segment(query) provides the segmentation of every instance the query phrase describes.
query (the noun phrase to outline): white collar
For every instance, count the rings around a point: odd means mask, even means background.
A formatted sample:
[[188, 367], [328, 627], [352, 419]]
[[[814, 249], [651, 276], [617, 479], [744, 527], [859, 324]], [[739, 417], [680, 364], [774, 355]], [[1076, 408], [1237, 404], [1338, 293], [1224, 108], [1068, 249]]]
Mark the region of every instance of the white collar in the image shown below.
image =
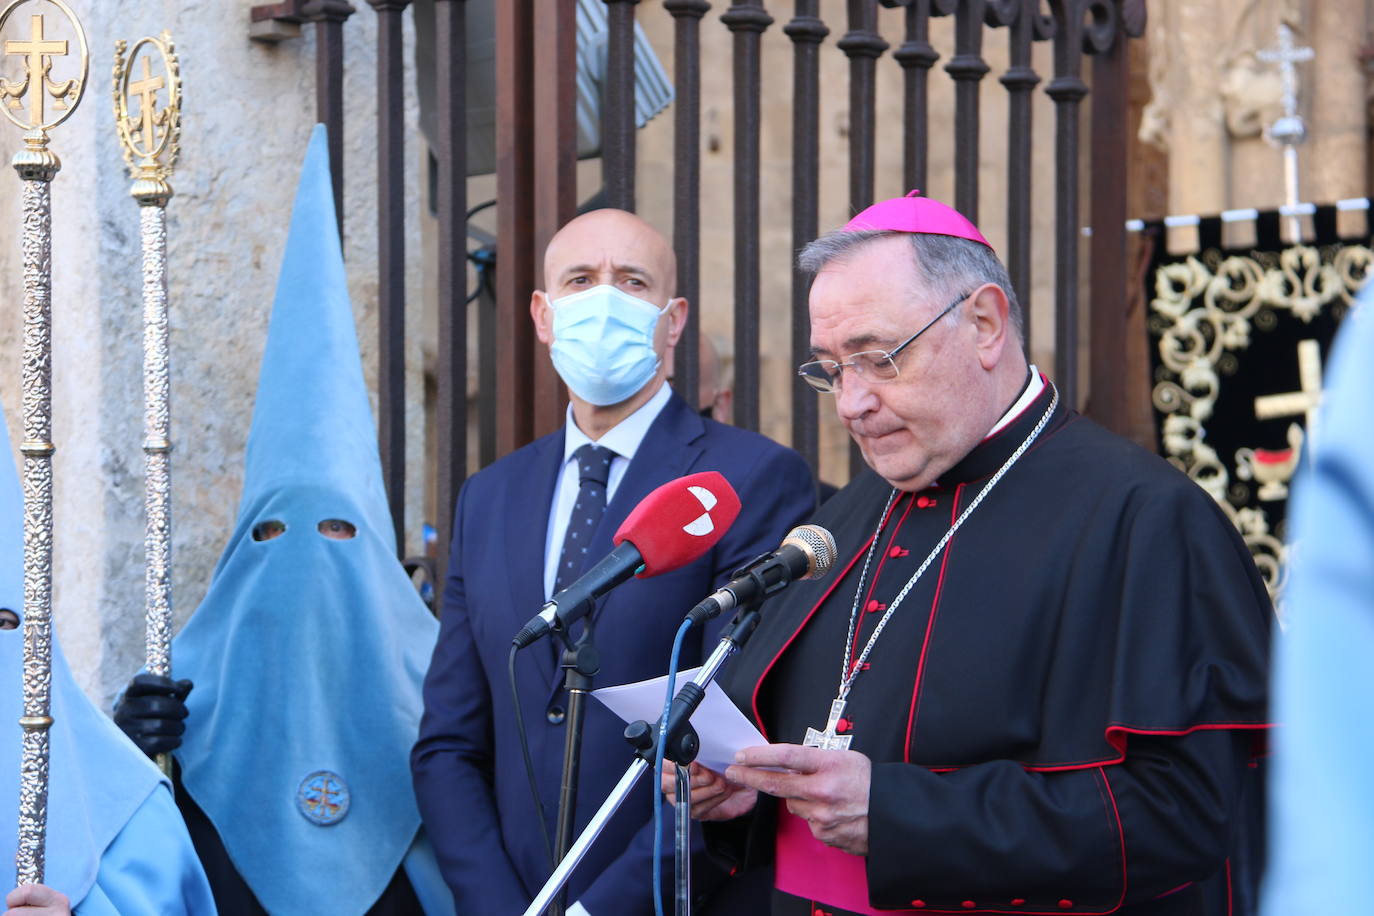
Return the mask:
[[989, 438], [999, 432], [1023, 413], [1045, 388], [1045, 381], [1036, 366], [1029, 365], [1030, 377], [1029, 381], [1021, 395], [1002, 416], [993, 427], [985, 438]]
[[[594, 443], [609, 449], [627, 460], [632, 459], [652, 424], [671, 398], [671, 388], [665, 381], [651, 398], [598, 439]], [[564, 462], [569, 461], [578, 448], [593, 441], [576, 424], [571, 403], [566, 409]]]

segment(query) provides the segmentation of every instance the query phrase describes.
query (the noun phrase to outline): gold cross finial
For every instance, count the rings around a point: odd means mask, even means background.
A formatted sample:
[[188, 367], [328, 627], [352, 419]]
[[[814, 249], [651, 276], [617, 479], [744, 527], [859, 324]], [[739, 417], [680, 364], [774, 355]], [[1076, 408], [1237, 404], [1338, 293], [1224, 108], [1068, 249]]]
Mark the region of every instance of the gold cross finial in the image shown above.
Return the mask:
[[[117, 40], [113, 76], [113, 91], [115, 122], [123, 148], [125, 160], [135, 181], [134, 196], [141, 201], [156, 203], [170, 197], [171, 192], [167, 182], [179, 156], [180, 146], [181, 85], [179, 64], [170, 35], [165, 31], [157, 37], [145, 37], [135, 42], [126, 56], [126, 42]], [[158, 106], [161, 94], [165, 92], [165, 104]], [[141, 76], [134, 78], [135, 69], [141, 71]], [[134, 104], [138, 105], [137, 114], [132, 113]]]
[[[20, 78], [14, 80], [0, 79], [0, 109], [11, 122], [38, 135], [62, 122], [74, 110], [84, 89], [88, 57], [84, 34], [76, 18], [61, 0], [50, 0], [68, 20], [79, 44], [79, 70], [69, 64], [65, 65], [66, 73], [77, 73], [64, 79], [54, 78], [54, 70], [58, 62], [72, 57], [71, 41], [51, 36], [47, 16], [43, 13], [30, 13], [27, 32], [4, 40], [4, 56], [20, 58]], [[20, 8], [35, 0], [13, 0], [0, 15], [0, 31], [4, 31]]]
[[35, 14], [31, 16], [31, 36], [29, 40], [9, 40], [5, 42], [5, 54], [10, 55], [20, 55], [24, 57], [24, 80], [15, 91], [7, 93], [10, 97], [7, 102], [12, 109], [23, 109], [22, 96], [27, 94], [30, 101], [29, 127], [41, 127], [44, 121], [45, 95], [44, 89], [50, 64], [45, 60], [51, 56], [66, 56], [69, 44], [64, 40], [45, 40], [43, 15]]
[[138, 97], [140, 108], [137, 124], [142, 135], [142, 147], [144, 151], [154, 150], [159, 123], [165, 120], [165, 112], [159, 112], [156, 107], [158, 91], [164, 88], [166, 80], [162, 74], [153, 77], [151, 56], [145, 54], [141, 59], [142, 69], [142, 78], [129, 84], [129, 95]]

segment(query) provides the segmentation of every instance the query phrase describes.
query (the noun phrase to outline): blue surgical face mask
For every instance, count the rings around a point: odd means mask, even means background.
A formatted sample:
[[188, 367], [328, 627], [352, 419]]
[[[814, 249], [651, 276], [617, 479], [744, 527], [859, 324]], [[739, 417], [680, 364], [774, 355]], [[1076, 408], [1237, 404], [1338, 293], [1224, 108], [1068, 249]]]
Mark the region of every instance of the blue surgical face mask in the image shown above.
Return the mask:
[[607, 406], [623, 402], [636, 394], [653, 378], [661, 364], [653, 345], [654, 334], [659, 318], [668, 307], [661, 309], [609, 285], [599, 286], [552, 301], [554, 339], [551, 354], [555, 368], [569, 389], [581, 399], [597, 406]]

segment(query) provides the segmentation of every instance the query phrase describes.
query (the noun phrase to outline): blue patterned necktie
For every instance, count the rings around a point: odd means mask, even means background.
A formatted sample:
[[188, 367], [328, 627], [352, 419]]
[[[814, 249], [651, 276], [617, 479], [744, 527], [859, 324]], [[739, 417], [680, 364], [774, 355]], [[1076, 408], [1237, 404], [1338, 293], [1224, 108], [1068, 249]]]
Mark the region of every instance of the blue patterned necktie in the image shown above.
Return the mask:
[[565, 533], [554, 584], [555, 594], [573, 582], [585, 569], [589, 562], [588, 547], [593, 533], [605, 510], [607, 502], [607, 484], [611, 463], [616, 453], [604, 447], [589, 443], [581, 446], [574, 453], [579, 472], [579, 490]]

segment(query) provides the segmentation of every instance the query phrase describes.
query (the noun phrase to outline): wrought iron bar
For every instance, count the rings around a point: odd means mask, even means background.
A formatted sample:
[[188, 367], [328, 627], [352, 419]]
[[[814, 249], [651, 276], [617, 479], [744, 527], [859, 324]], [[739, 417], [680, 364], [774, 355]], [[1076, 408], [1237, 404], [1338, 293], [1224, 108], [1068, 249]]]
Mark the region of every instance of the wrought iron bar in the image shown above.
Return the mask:
[[470, 301], [475, 302], [478, 310], [478, 390], [481, 395], [478, 399], [478, 427], [479, 431], [478, 460], [479, 467], [484, 467], [498, 458], [498, 363], [503, 358], [497, 336], [498, 318], [496, 294], [496, 247], [488, 243], [469, 253], [469, 259], [477, 273], [477, 289], [469, 294]]
[[[849, 187], [851, 213], [855, 215], [873, 202], [875, 182], [876, 90], [876, 59], [889, 47], [877, 32], [877, 0], [848, 0], [848, 31], [836, 44], [850, 60]], [[857, 443], [850, 442], [850, 476], [857, 475], [866, 466]]]
[[675, 46], [674, 178], [673, 241], [678, 263], [678, 278], [676, 294], [687, 299], [689, 306], [687, 323], [674, 355], [674, 378], [676, 391], [692, 406], [698, 406], [700, 386], [700, 328], [701, 306], [699, 299], [700, 243], [700, 21], [711, 7], [707, 0], [665, 0], [664, 7], [674, 18]]
[[850, 161], [849, 174], [850, 204], [854, 214], [873, 203], [875, 179], [876, 96], [876, 60], [889, 46], [877, 32], [877, 6], [875, 0], [848, 0], [848, 31], [836, 44], [850, 60], [850, 108], [849, 119]]
[[974, 222], [978, 222], [980, 149], [979, 142], [981, 81], [990, 68], [981, 56], [986, 0], [963, 0], [956, 14], [955, 37], [955, 54], [944, 67], [955, 83], [955, 208]]
[[532, 69], [534, 0], [507, 0], [496, 4], [496, 104], [497, 213], [498, 217], [494, 337], [498, 352], [496, 363], [496, 436], [498, 457], [528, 443], [533, 437], [533, 390], [534, 336], [528, 308], [535, 277], [533, 182], [535, 132]]
[[1083, 19], [1091, 0], [1049, 0], [1057, 28], [1054, 41], [1054, 77], [1045, 89], [1054, 102], [1056, 111], [1055, 190], [1056, 205], [1055, 256], [1056, 315], [1055, 322], [1055, 381], [1067, 406], [1079, 407], [1078, 373], [1079, 341], [1079, 203], [1080, 103], [1089, 91], [1080, 74], [1084, 40]]
[[437, 537], [436, 590], [443, 590], [457, 496], [466, 476], [468, 447], [467, 372], [468, 315], [466, 281], [466, 175], [465, 24], [466, 0], [435, 0], [436, 98], [437, 117], [438, 303], [436, 530]]
[[[533, 182], [535, 285], [542, 287], [542, 255], [550, 239], [576, 212], [576, 55], [575, 0], [539, 0], [539, 15], [533, 19], [534, 72], [533, 95], [535, 125]], [[539, 345], [533, 347], [533, 435], [538, 437], [562, 427], [567, 399], [565, 386]], [[632, 28], [633, 7], [629, 8]]]
[[[1136, 355], [1144, 340], [1128, 333], [1127, 314], [1130, 300], [1126, 234], [1128, 172], [1131, 132], [1129, 105], [1129, 35], [1143, 33], [1145, 10], [1143, 0], [1134, 10], [1119, 6], [1121, 26], [1089, 46], [1094, 51], [1091, 132], [1093, 159], [1091, 182], [1091, 307], [1088, 414], [1108, 428], [1124, 436], [1132, 436], [1129, 379], [1130, 371], [1147, 372], [1145, 361]], [[1219, 243], [1220, 220], [1212, 227]]]
[[344, 48], [343, 23], [356, 9], [346, 0], [307, 0], [302, 12], [316, 23], [316, 120], [326, 125], [335, 209], [341, 243], [344, 236], [344, 213], [343, 198], [344, 176]]
[[1039, 15], [1039, 0], [1008, 0], [995, 3], [1009, 32], [1010, 66], [999, 80], [1009, 93], [1008, 141], [1007, 248], [1004, 257], [1012, 284], [1022, 307], [1024, 348], [1029, 355], [1031, 339], [1031, 239], [1033, 90], [1041, 80], [1031, 65], [1032, 43], [1038, 37], [1047, 37], [1053, 26]]
[[377, 106], [378, 114], [378, 386], [379, 441], [382, 470], [393, 521], [398, 555], [405, 556], [405, 217], [404, 206], [405, 144], [403, 46], [403, 12], [411, 0], [368, 0], [378, 14]]
[[893, 56], [903, 69], [903, 136], [904, 140], [903, 175], [905, 190], [926, 188], [928, 166], [928, 73], [940, 56], [929, 42], [929, 21], [931, 14], [931, 0], [909, 0], [905, 10], [905, 41], [894, 51]]
[[603, 0], [608, 6], [608, 32], [606, 78], [602, 92], [601, 122], [603, 154], [603, 177], [608, 205], [633, 212], [635, 208], [635, 124], [636, 120], [635, 105], [634, 7], [638, 0]]
[[760, 269], [759, 262], [760, 216], [759, 173], [760, 165], [760, 74], [761, 34], [773, 21], [760, 0], [733, 0], [731, 7], [722, 14], [721, 20], [733, 33], [735, 166], [734, 183], [735, 264], [735, 344], [736, 394], [734, 402], [734, 424], [755, 431], [759, 428], [760, 408]]
[[[818, 0], [796, 0], [794, 18], [784, 26], [784, 33], [792, 40], [794, 53], [792, 233], [793, 251], [799, 251], [818, 235], [819, 164], [819, 46], [830, 31], [818, 15]], [[819, 401], [810, 387], [793, 378], [792, 383], [792, 446], [803, 455], [815, 473], [819, 467]], [[795, 366], [807, 360], [810, 351], [808, 295], [810, 278], [793, 264], [791, 295], [792, 317], [792, 361]]]

